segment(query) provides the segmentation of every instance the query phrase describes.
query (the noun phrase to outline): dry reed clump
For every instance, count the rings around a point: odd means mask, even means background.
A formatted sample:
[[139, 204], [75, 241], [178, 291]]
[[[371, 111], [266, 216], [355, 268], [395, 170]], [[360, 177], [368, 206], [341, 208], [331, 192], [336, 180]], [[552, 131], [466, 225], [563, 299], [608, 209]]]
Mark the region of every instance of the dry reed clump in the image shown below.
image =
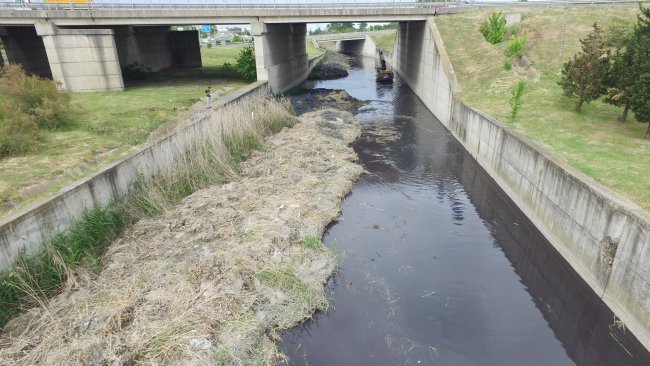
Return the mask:
[[292, 127], [298, 119], [291, 114], [291, 105], [287, 99], [277, 99], [266, 96], [257, 96], [248, 98], [205, 114], [200, 117], [207, 118], [208, 122], [200, 132], [195, 132], [185, 145], [174, 147], [182, 152], [174, 164], [150, 179], [140, 177], [132, 187], [132, 191], [129, 197], [123, 204], [125, 213], [134, 220], [159, 214], [172, 205], [191, 193], [213, 184], [221, 184], [229, 181], [238, 175], [238, 164], [244, 160], [251, 151], [262, 148], [263, 137], [279, 132], [283, 127]]
[[[230, 365], [273, 364], [282, 357], [274, 343], [280, 331], [291, 327], [327, 306], [323, 285], [335, 268], [335, 257], [314, 239], [321, 236], [327, 224], [339, 215], [341, 201], [362, 171], [349, 144], [359, 136], [360, 128], [349, 113], [337, 111], [313, 112], [302, 117], [302, 123], [266, 139], [263, 150], [254, 152], [239, 167], [240, 176], [235, 175], [236, 147], [251, 143], [244, 135], [259, 136], [282, 128], [276, 120], [262, 116], [266, 110], [259, 109], [252, 116], [249, 110], [241, 110], [240, 118], [266, 118], [260, 127], [241, 127], [234, 139], [222, 132], [220, 140], [207, 136], [212, 148], [194, 150], [198, 155], [225, 162], [223, 174], [233, 181], [227, 184], [210, 186], [189, 196], [157, 218], [144, 218], [132, 226], [109, 247], [102, 261], [104, 267], [95, 280], [54, 297], [44, 307], [32, 310], [12, 320], [0, 338], [0, 365], [70, 364], [167, 364], [182, 365], [217, 364]], [[185, 161], [191, 166], [205, 168], [203, 157]], [[162, 188], [150, 198], [156, 201], [167, 194]], [[195, 179], [189, 171], [187, 181]]]

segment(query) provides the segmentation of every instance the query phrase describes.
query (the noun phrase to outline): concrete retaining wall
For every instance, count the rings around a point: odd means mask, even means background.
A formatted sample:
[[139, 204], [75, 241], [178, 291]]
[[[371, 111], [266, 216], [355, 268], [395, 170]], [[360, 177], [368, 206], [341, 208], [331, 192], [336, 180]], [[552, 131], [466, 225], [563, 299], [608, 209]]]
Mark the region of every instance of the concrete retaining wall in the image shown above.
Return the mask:
[[[454, 98], [454, 94], [459, 88], [433, 19], [427, 21], [400, 24], [394, 50], [393, 62], [395, 69], [447, 129], [463, 144], [466, 149], [537, 227], [563, 257], [637, 337], [646, 348], [650, 348], [650, 247], [650, 216], [647, 212], [550, 155], [537, 145], [511, 131], [497, 121]], [[617, 238], [619, 244], [611, 263], [605, 245], [609, 238]]]
[[[79, 220], [84, 210], [98, 206], [103, 207], [124, 197], [127, 193], [132, 182], [141, 174], [147, 178], [172, 165], [186, 149], [190, 141], [203, 134], [208, 120], [208, 114], [203, 112], [192, 117], [192, 123], [173, 133], [102, 169], [93, 175], [70, 185], [53, 195], [33, 204], [14, 214], [0, 220], [0, 270], [7, 269], [15, 260], [21, 251], [31, 254], [41, 249], [43, 242], [57, 233], [64, 232], [73, 223]], [[266, 82], [257, 82], [213, 103], [214, 108], [229, 104], [251, 95], [266, 93], [267, 87]]]

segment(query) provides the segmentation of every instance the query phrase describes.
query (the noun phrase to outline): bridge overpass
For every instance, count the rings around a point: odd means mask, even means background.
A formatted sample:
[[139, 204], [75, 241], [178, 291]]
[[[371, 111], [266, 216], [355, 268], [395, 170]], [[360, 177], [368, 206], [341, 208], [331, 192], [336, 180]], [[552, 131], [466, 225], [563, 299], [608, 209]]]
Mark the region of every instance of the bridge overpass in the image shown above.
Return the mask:
[[279, 4], [262, 1], [250, 4], [205, 2], [163, 3], [158, 0], [124, 2], [115, 0], [108, 2], [53, 4], [42, 2], [22, 4], [0, 0], [0, 36], [4, 43], [8, 62], [21, 64], [29, 72], [54, 79], [65, 89], [72, 91], [119, 91], [125, 89], [121, 71], [124, 66], [137, 62], [155, 71], [170, 67], [201, 67], [198, 31], [171, 31], [171, 25], [203, 24], [250, 24], [255, 43], [258, 80], [268, 80], [271, 91], [280, 92], [297, 85], [306, 78], [308, 71], [308, 58], [305, 45], [308, 23], [327, 22], [424, 22], [427, 18], [436, 14], [437, 9], [445, 7], [445, 3], [391, 2], [298, 3], [292, 2]]

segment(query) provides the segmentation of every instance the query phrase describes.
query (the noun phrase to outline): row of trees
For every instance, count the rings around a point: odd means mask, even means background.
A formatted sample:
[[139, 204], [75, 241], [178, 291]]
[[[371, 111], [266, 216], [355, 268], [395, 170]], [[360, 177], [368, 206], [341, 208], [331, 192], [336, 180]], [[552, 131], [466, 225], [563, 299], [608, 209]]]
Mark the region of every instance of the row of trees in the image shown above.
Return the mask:
[[604, 96], [605, 102], [624, 108], [620, 120], [624, 123], [630, 110], [634, 112], [637, 121], [649, 124], [645, 137], [650, 139], [650, 8], [641, 8], [641, 12], [632, 31], [628, 31], [622, 24], [606, 34], [596, 22], [593, 27], [593, 31], [585, 38], [581, 40], [582, 50], [563, 66], [561, 79], [559, 83], [566, 96], [577, 99], [575, 110], [580, 113], [583, 104]]
[[337, 33], [347, 33], [356, 32], [371, 31], [391, 29], [396, 29], [398, 23], [390, 23], [379, 25], [369, 25], [365, 22], [358, 23], [355, 28], [355, 23], [347, 22], [340, 22], [338, 23], [330, 23], [326, 25], [324, 29], [319, 27], [309, 32], [310, 35], [317, 35]]

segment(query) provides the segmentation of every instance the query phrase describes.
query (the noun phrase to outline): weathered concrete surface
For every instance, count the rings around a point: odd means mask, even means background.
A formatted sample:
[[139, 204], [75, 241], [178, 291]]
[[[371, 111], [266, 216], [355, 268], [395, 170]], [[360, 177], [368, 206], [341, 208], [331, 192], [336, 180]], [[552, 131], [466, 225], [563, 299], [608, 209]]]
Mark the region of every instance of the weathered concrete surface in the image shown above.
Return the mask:
[[115, 31], [115, 41], [121, 67], [136, 63], [147, 66], [153, 73], [172, 66], [179, 67], [198, 67], [202, 66], [200, 51], [200, 46], [198, 38], [198, 31], [171, 31], [169, 26], [147, 26], [143, 27], [123, 26], [112, 27]]
[[[650, 348], [650, 236], [650, 215], [642, 209], [547, 153], [540, 147], [506, 128], [497, 121], [455, 99], [453, 94], [459, 88], [433, 19], [426, 21], [399, 25], [393, 60], [396, 70], [435, 115], [456, 137], [477, 161], [519, 207], [575, 270], [639, 339], [646, 348]], [[606, 237], [617, 238], [619, 245], [610, 263], [605, 245]]]
[[120, 91], [124, 89], [118, 57], [116, 51], [112, 30], [104, 29], [57, 29], [49, 23], [37, 23], [36, 32], [43, 40], [53, 79], [59, 83], [64, 90], [80, 92], [115, 91]]
[[115, 41], [120, 61], [120, 65], [124, 66], [136, 63], [143, 65], [155, 72], [172, 66], [172, 57], [169, 36], [170, 30], [170, 26], [157, 26], [155, 27], [117, 27], [115, 37]]
[[36, 10], [0, 9], [0, 25], [20, 24], [24, 25], [33, 24], [38, 21], [48, 20], [60, 26], [67, 25], [75, 26], [96, 25], [165, 25], [212, 24], [217, 18], [220, 23], [229, 24], [250, 23], [254, 21], [261, 21], [268, 23], [336, 22], [357, 22], [361, 20], [373, 22], [424, 20], [428, 16], [436, 14], [436, 6], [432, 4], [409, 5], [402, 7], [383, 7], [379, 6], [369, 7], [340, 7], [318, 8], [316, 4], [310, 4], [304, 8], [247, 8], [244, 3], [241, 8], [228, 8], [208, 7], [201, 9], [131, 9], [126, 8], [116, 9], [97, 8], [91, 10]]
[[172, 65], [176, 67], [187, 68], [201, 67], [202, 65], [198, 30], [188, 30], [186, 31], [171, 31], [169, 34], [170, 48], [172, 63]]
[[33, 26], [20, 26], [16, 27], [0, 27], [0, 37], [4, 44], [8, 63], [20, 64], [26, 72], [43, 77], [50, 77], [52, 76], [45, 49], [42, 38], [38, 36]]
[[305, 36], [307, 32], [305, 23], [279, 24], [268, 24], [261, 22], [253, 22], [251, 32], [254, 36], [257, 71], [257, 79], [261, 81], [268, 81], [269, 89], [272, 93], [279, 93], [301, 84], [306, 79], [309, 72], [309, 61], [306, 49], [306, 40]]
[[[53, 235], [64, 231], [81, 217], [84, 210], [97, 206], [103, 207], [110, 203], [121, 199], [128, 191], [130, 184], [141, 174], [146, 178], [155, 174], [173, 163], [183, 152], [193, 136], [202, 134], [208, 119], [204, 113], [192, 117], [192, 123], [170, 134], [154, 143], [103, 168], [91, 176], [71, 184], [53, 195], [30, 205], [18, 212], [0, 220], [0, 270], [7, 269], [14, 261], [22, 249], [29, 254], [34, 253], [42, 248], [42, 243]], [[248, 95], [266, 92], [267, 86], [265, 82], [257, 82], [245, 87], [234, 93], [213, 103], [214, 108], [231, 103]]]

